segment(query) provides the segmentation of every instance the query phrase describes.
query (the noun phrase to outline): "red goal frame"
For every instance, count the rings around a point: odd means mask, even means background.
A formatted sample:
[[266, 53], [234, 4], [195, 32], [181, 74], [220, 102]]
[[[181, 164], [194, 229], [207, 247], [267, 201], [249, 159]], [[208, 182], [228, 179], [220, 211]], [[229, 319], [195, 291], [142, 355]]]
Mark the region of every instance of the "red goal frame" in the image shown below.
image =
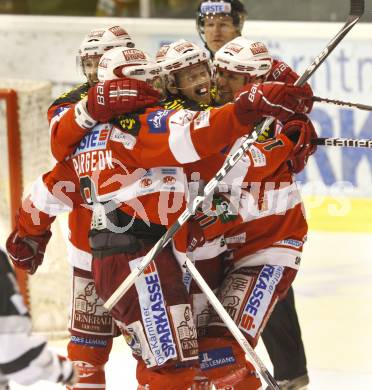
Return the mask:
[[[20, 206], [22, 199], [22, 193], [23, 189], [22, 182], [22, 170], [21, 155], [22, 155], [19, 123], [18, 116], [18, 101], [17, 92], [12, 89], [0, 89], [0, 99], [5, 101], [6, 108], [6, 112], [8, 153], [9, 180], [10, 196], [10, 208], [11, 226], [14, 230], [16, 223], [16, 217], [17, 211]], [[29, 307], [28, 275], [25, 271], [15, 268], [16, 275], [19, 285], [21, 293], [28, 307]]]

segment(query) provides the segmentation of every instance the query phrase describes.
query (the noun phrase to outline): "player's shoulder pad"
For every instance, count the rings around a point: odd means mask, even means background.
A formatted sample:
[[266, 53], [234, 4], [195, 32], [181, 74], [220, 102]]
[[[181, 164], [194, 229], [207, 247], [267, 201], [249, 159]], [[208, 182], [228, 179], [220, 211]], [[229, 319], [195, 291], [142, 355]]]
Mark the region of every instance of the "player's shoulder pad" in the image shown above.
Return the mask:
[[83, 83], [85, 84], [81, 84], [66, 92], [61, 95], [51, 104], [50, 108], [54, 106], [57, 106], [61, 104], [69, 103], [73, 104], [76, 103], [82, 99], [87, 96], [89, 88], [90, 87], [88, 83]]

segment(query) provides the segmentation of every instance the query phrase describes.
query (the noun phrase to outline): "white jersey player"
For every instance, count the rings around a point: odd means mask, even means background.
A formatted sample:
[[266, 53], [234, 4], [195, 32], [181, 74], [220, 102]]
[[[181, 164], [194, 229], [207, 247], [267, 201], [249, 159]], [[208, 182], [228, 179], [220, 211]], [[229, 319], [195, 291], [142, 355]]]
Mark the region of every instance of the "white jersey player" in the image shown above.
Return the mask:
[[76, 374], [72, 363], [50, 350], [44, 337], [30, 334], [31, 326], [31, 320], [27, 309], [19, 292], [14, 272], [4, 252], [0, 248], [0, 342], [1, 346], [0, 351], [0, 390], [5, 390], [9, 389], [9, 380], [24, 385], [30, 385], [40, 380], [47, 380], [52, 382], [72, 385], [76, 380]]

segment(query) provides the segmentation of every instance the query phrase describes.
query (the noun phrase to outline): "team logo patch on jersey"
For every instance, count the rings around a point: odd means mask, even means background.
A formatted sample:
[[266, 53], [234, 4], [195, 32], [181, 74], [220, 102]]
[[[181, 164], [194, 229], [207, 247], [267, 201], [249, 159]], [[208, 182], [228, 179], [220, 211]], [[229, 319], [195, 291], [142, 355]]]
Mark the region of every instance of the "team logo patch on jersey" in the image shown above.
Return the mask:
[[101, 124], [96, 126], [84, 136], [76, 150], [74, 155], [94, 150], [105, 149], [108, 141], [111, 128], [104, 124]]
[[149, 114], [147, 118], [147, 122], [149, 126], [149, 132], [152, 133], [166, 133], [167, 131], [167, 119], [172, 112], [173, 111], [165, 110], [159, 110]]
[[115, 126], [134, 136], [138, 136], [141, 126], [141, 122], [139, 118], [139, 115], [134, 113], [129, 113], [116, 118], [114, 118], [111, 123]]
[[122, 131], [116, 128], [113, 128], [110, 138], [112, 141], [122, 143], [125, 149], [132, 150], [133, 150], [134, 147], [137, 141], [136, 137], [132, 135]]
[[249, 150], [249, 154], [250, 152], [253, 161], [253, 165], [256, 167], [261, 167], [266, 166], [266, 156], [255, 146], [253, 144]]
[[203, 372], [210, 369], [217, 368], [229, 365], [236, 363], [236, 359], [234, 355], [231, 347], [222, 348], [205, 351], [201, 351], [199, 354], [200, 367]]
[[210, 110], [206, 110], [208, 111], [203, 111], [199, 113], [199, 114], [194, 120], [194, 130], [199, 129], [207, 127], [210, 125]]
[[[69, 107], [64, 106], [57, 108], [54, 112], [53, 117], [57, 116], [63, 113], [64, 113], [70, 109]], [[62, 114], [61, 116], [63, 116]]]
[[277, 285], [281, 279], [283, 274], [284, 268], [283, 266], [277, 266], [265, 265], [262, 269], [259, 275], [245, 306], [239, 326], [242, 329], [248, 334], [253, 337], [255, 337], [261, 326], [263, 320], [271, 301], [274, 292]]

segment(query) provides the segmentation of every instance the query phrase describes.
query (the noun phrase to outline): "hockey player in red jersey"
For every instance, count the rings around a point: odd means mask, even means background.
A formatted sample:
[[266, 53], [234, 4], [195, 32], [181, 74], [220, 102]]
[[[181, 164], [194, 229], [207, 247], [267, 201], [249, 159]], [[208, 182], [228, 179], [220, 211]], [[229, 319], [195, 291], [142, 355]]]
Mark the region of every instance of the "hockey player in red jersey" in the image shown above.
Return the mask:
[[[231, 267], [219, 291], [218, 296], [231, 316], [247, 336], [254, 347], [277, 300], [284, 296], [295, 276], [300, 262], [302, 247], [306, 237], [307, 227], [300, 196], [291, 175], [303, 169], [307, 159], [316, 150], [309, 141], [317, 135], [310, 121], [305, 117], [293, 118], [286, 122], [275, 139], [268, 139], [251, 147], [247, 153], [246, 174], [241, 177], [244, 166], [234, 167], [232, 172], [238, 168], [240, 171], [231, 191], [235, 194], [235, 201], [231, 202], [232, 194], [220, 195], [214, 199], [215, 206], [218, 212], [206, 214], [201, 212], [196, 217], [204, 231], [205, 238], [210, 239], [223, 233], [230, 253]], [[264, 44], [239, 37], [224, 46], [216, 53], [215, 60], [217, 88], [217, 100], [228, 95], [232, 97], [248, 82], [259, 83], [270, 74], [272, 68], [270, 56]], [[212, 313], [207, 332], [211, 339], [204, 339], [199, 343], [200, 349], [205, 345], [213, 351], [213, 338], [217, 336], [229, 337], [228, 332], [219, 318]], [[296, 74], [287, 67], [287, 74], [296, 79]], [[210, 176], [212, 177], [218, 166], [211, 169]], [[233, 204], [238, 212], [230, 212]], [[247, 385], [242, 381], [241, 388]], [[236, 195], [237, 187], [239, 196]]]
[[[291, 286], [284, 299], [280, 300], [274, 309], [262, 335], [263, 342], [267, 348], [274, 367], [274, 375], [283, 390], [291, 389], [298, 390], [303, 389], [309, 382], [306, 365], [306, 358], [294, 301], [293, 289]], [[217, 68], [217, 78], [219, 86], [218, 99], [222, 104], [232, 99], [235, 92], [250, 78], [258, 75], [251, 72], [249, 76], [243, 73], [237, 67], [233, 69], [232, 64], [228, 62], [230, 66]], [[287, 64], [272, 58], [272, 66], [268, 72], [264, 71], [259, 75], [263, 81], [273, 80], [294, 83], [298, 76]], [[259, 54], [259, 41], [253, 49], [254, 55], [247, 56], [247, 50], [242, 50], [237, 54], [231, 55], [231, 46], [224, 54], [222, 50], [218, 53], [223, 62], [227, 54], [238, 65], [250, 66], [254, 68], [264, 64], [265, 52]], [[299, 147], [298, 157], [290, 163], [295, 174], [303, 169], [309, 152], [313, 153], [312, 149]], [[230, 43], [239, 51], [239, 43], [247, 44], [247, 40], [243, 38], [237, 38]], [[274, 127], [271, 128], [271, 136], [276, 133]]]
[[[70, 212], [69, 219], [70, 241], [68, 245], [68, 258], [73, 268], [71, 312], [69, 322], [71, 337], [68, 347], [68, 358], [84, 369], [79, 379], [79, 386], [84, 385], [97, 390], [105, 387], [105, 374], [104, 367], [111, 349], [113, 336], [119, 334], [109, 314], [103, 309], [102, 302], [97, 296], [92, 284], [91, 267], [91, 253], [87, 236], [90, 227], [91, 209], [82, 206], [83, 202], [78, 190], [79, 186], [73, 171], [67, 172], [57, 165], [54, 175], [59, 178], [61, 185], [55, 182], [49, 173], [41, 177], [33, 184], [30, 196], [25, 200], [19, 214], [18, 226], [8, 240], [7, 249], [14, 263], [33, 274], [42, 261], [45, 249], [51, 235], [50, 226], [56, 215], [62, 212]], [[113, 47], [134, 47], [134, 42], [122, 27], [115, 25], [110, 27], [94, 29], [84, 38], [79, 50], [79, 64], [88, 81], [60, 97], [50, 106], [48, 113], [51, 129], [51, 143], [54, 154], [58, 157], [61, 133], [67, 129], [59, 126], [72, 105], [78, 111], [74, 105], [80, 101], [80, 108], [89, 93], [94, 94], [97, 80], [97, 65], [102, 54]], [[112, 109], [117, 109], [121, 112], [131, 111], [158, 101], [160, 95], [141, 80], [123, 79], [120, 84], [111, 87], [119, 86], [125, 93], [114, 101]], [[76, 133], [67, 132], [65, 139], [74, 137]], [[55, 191], [58, 186], [62, 191]], [[93, 305], [92, 310], [87, 309]]]

